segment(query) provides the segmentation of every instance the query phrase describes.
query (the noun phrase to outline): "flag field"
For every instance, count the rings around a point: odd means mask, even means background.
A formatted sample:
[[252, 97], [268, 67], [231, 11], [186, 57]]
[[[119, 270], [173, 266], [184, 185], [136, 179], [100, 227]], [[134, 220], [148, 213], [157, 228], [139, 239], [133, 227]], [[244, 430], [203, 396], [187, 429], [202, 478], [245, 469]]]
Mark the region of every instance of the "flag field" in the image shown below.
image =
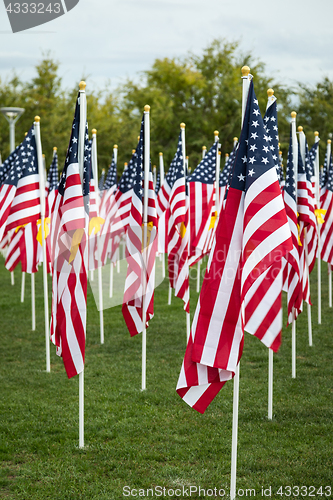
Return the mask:
[[[105, 345], [100, 345], [99, 316], [89, 284], [87, 302], [87, 338], [85, 358], [85, 449], [78, 448], [78, 377], [68, 380], [62, 360], [56, 356], [55, 347], [51, 344], [51, 372], [46, 374], [42, 269], [36, 275], [36, 332], [31, 331], [30, 279], [26, 279], [25, 303], [20, 303], [21, 272], [15, 269], [15, 286], [10, 285], [10, 273], [4, 268], [4, 258], [0, 257], [0, 498], [8, 500], [120, 500], [135, 488], [137, 496], [155, 498], [165, 487], [165, 498], [228, 498], [230, 481], [232, 406], [233, 383], [228, 381], [203, 416], [187, 406], [175, 392], [186, 346], [186, 319], [182, 300], [173, 296], [171, 306], [167, 306], [168, 290], [167, 278], [155, 291], [155, 315], [147, 332], [147, 390], [141, 393], [141, 333], [131, 339], [121, 312], [121, 305], [104, 311]], [[240, 364], [240, 387], [237, 476], [237, 490], [242, 490], [244, 497], [254, 496], [263, 498], [262, 489], [272, 488], [271, 499], [287, 498], [288, 487], [299, 487], [299, 494], [295, 488], [289, 498], [331, 498], [326, 487], [333, 487], [332, 466], [333, 400], [333, 310], [328, 307], [327, 265], [322, 265], [322, 325], [317, 325], [317, 269], [311, 273], [311, 296], [313, 304], [313, 347], [308, 346], [307, 310], [297, 318], [297, 364], [296, 379], [291, 379], [291, 326], [286, 328], [286, 299], [284, 295], [282, 346], [274, 357], [274, 382], [273, 421], [267, 419], [268, 350], [257, 338], [245, 333], [244, 351]], [[190, 271], [191, 319], [197, 302], [195, 270]], [[206, 494], [215, 488], [225, 490], [225, 496]], [[190, 487], [207, 490], [205, 495], [193, 492], [189, 497]]]

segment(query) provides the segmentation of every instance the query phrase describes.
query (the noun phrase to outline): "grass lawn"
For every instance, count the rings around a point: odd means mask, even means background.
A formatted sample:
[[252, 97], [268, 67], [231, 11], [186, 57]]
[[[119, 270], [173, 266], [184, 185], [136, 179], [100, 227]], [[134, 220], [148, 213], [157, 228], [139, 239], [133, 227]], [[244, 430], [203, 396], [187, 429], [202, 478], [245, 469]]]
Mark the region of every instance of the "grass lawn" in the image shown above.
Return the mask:
[[[15, 286], [10, 285], [10, 276], [0, 258], [0, 498], [11, 500], [121, 500], [132, 488], [134, 493], [166, 498], [186, 498], [192, 485], [192, 498], [222, 498], [210, 490], [224, 488], [228, 499], [230, 480], [232, 405], [233, 382], [228, 382], [203, 415], [188, 407], [175, 392], [186, 344], [186, 322], [181, 300], [173, 297], [171, 306], [167, 306], [168, 284], [166, 279], [155, 291], [155, 316], [147, 332], [147, 390], [141, 393], [141, 336], [130, 338], [119, 306], [104, 310], [105, 344], [101, 347], [99, 339], [99, 316], [90, 287], [88, 291], [88, 311], [85, 380], [85, 449], [78, 448], [78, 376], [68, 381], [62, 361], [51, 344], [51, 374], [46, 374], [42, 272], [36, 275], [37, 331], [31, 332], [30, 277], [26, 278], [26, 295], [24, 304], [20, 303], [20, 270], [15, 271]], [[323, 296], [322, 325], [317, 325], [317, 303], [316, 268], [311, 275], [313, 342], [313, 348], [308, 346], [306, 309], [297, 322], [297, 379], [291, 379], [291, 328], [284, 328], [282, 348], [274, 358], [274, 416], [271, 422], [267, 418], [268, 351], [259, 340], [246, 333], [243, 357], [241, 361], [237, 489], [241, 489], [237, 498], [254, 496], [263, 498], [262, 489], [272, 488], [271, 498], [330, 498], [328, 486], [333, 486], [332, 450], [333, 422], [333, 337], [332, 332], [333, 310], [328, 308], [327, 287], [327, 266], [322, 264]], [[194, 278], [191, 282], [191, 314], [193, 318], [197, 297]], [[206, 495], [194, 493], [194, 486], [206, 490]], [[290, 491], [287, 486], [299, 486]], [[149, 492], [143, 490], [161, 487]]]

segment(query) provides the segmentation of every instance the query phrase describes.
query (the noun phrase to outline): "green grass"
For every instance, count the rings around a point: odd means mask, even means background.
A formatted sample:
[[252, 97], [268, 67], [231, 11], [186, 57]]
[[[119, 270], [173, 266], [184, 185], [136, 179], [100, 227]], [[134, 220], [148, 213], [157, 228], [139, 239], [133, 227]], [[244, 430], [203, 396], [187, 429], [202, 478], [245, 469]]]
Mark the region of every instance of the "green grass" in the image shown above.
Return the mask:
[[[15, 272], [15, 286], [10, 286], [10, 276], [0, 257], [0, 497], [9, 500], [116, 500], [124, 498], [123, 487], [148, 489], [157, 486], [173, 489], [181, 487], [224, 488], [229, 493], [233, 383], [229, 381], [203, 415], [188, 407], [176, 394], [175, 389], [186, 345], [186, 323], [181, 300], [173, 298], [171, 307], [167, 305], [168, 286], [166, 279], [155, 291], [155, 314], [147, 333], [147, 390], [141, 393], [141, 335], [130, 339], [119, 306], [104, 311], [105, 343], [102, 347], [99, 341], [99, 316], [89, 287], [85, 381], [85, 449], [78, 448], [78, 377], [68, 380], [62, 363], [51, 344], [51, 374], [45, 372], [45, 342], [43, 316], [42, 272], [36, 277], [37, 331], [31, 332], [30, 293], [30, 277], [26, 277], [26, 303], [20, 304], [20, 271]], [[312, 275], [313, 348], [308, 346], [306, 309], [297, 322], [297, 379], [291, 379], [291, 328], [284, 328], [282, 348], [274, 358], [274, 421], [267, 420], [267, 349], [256, 339], [245, 333], [245, 345], [241, 364], [237, 488], [257, 490], [257, 497], [261, 497], [261, 488], [272, 486], [272, 498], [286, 498], [275, 494], [279, 486], [332, 486], [333, 385], [332, 328], [333, 310], [328, 308], [326, 266], [323, 266], [323, 325], [317, 325], [316, 269]], [[193, 317], [197, 298], [194, 279], [191, 283], [191, 313]], [[172, 494], [163, 498], [184, 498]], [[293, 494], [287, 498], [304, 498]]]

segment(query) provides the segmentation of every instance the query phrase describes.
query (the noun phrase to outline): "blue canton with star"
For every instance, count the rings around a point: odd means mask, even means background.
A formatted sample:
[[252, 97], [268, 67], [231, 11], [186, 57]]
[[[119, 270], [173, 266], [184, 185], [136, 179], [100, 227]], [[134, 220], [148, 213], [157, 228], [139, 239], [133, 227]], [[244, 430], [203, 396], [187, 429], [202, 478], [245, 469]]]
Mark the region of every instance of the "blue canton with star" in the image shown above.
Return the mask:
[[219, 184], [220, 188], [228, 185], [230, 176], [232, 171], [233, 165], [238, 147], [238, 141], [233, 148], [233, 149], [228, 158], [220, 175]]
[[155, 194], [157, 195], [160, 189], [160, 172], [157, 173], [156, 183], [155, 190]]
[[232, 176], [230, 186], [235, 189], [245, 191], [264, 173], [275, 166], [270, 147], [272, 143], [273, 139], [272, 135], [265, 130], [258, 103], [254, 90], [253, 81], [251, 81], [249, 91], [243, 126], [239, 143], [239, 147], [237, 152]]
[[177, 180], [185, 176], [184, 167], [183, 160], [184, 162], [182, 151], [182, 134], [180, 130], [179, 136], [177, 150], [175, 155], [171, 163], [167, 174], [166, 179], [171, 189]]
[[118, 189], [123, 193], [125, 193], [131, 189], [133, 189], [138, 198], [142, 201], [143, 190], [142, 187], [143, 176], [144, 148], [144, 119], [142, 118], [139, 140], [138, 144], [134, 153], [129, 163], [127, 168], [124, 172], [119, 182]]
[[287, 161], [285, 186], [284, 188], [287, 193], [292, 197], [296, 204], [296, 185], [294, 172], [293, 153], [292, 140], [292, 136], [291, 125], [290, 127], [290, 137], [288, 153]]
[[3, 183], [16, 186], [21, 178], [36, 174], [38, 173], [37, 153], [34, 132], [34, 126], [32, 126], [23, 141], [9, 157], [5, 161], [3, 165], [6, 172]]
[[326, 188], [329, 190], [333, 192], [333, 164], [332, 155], [330, 155], [330, 166], [328, 171]]
[[114, 158], [114, 154], [113, 153], [111, 164], [108, 171], [105, 182], [103, 187], [103, 191], [104, 190], [110, 189], [114, 184], [117, 184], [117, 165]]
[[[70, 164], [78, 163], [79, 134], [80, 122], [80, 92], [78, 95], [73, 122], [71, 136], [66, 156], [64, 168], [60, 178], [58, 190], [60, 195], [64, 196], [66, 183], [67, 169]], [[85, 129], [85, 137], [84, 154], [83, 169], [82, 188], [86, 213], [89, 212], [89, 184], [91, 156], [89, 149], [89, 144], [88, 125], [86, 122]]]
[[283, 174], [280, 163], [279, 158], [279, 140], [278, 131], [277, 108], [277, 103], [275, 100], [267, 109], [263, 120], [264, 122], [264, 127], [266, 132], [271, 139], [269, 146], [275, 165], [277, 172], [278, 177], [281, 185], [283, 178]]
[[53, 156], [53, 159], [48, 173], [48, 177], [49, 191], [50, 192], [54, 189], [56, 189], [58, 185], [58, 159], [57, 152], [55, 152]]
[[188, 182], [200, 182], [204, 184], [213, 184], [215, 180], [216, 172], [216, 159], [218, 144], [216, 141], [212, 146], [209, 151], [201, 161], [194, 171], [187, 179]]

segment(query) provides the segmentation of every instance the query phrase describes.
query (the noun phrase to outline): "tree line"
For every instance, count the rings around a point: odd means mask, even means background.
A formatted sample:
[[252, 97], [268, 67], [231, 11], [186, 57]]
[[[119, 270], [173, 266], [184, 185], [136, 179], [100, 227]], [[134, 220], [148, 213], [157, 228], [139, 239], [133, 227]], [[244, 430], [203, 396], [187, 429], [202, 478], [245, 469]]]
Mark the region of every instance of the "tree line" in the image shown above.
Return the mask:
[[[73, 89], [64, 89], [59, 74], [59, 63], [46, 54], [35, 68], [37, 74], [31, 81], [23, 82], [15, 73], [7, 80], [0, 79], [0, 107], [12, 106], [25, 108], [25, 112], [16, 124], [16, 144], [22, 141], [25, 133], [30, 127], [36, 114], [40, 116], [43, 149], [47, 167], [51, 164], [53, 147], [58, 146], [59, 170], [63, 165], [68, 145], [79, 81], [83, 78], [87, 83], [87, 111], [89, 130], [97, 128], [99, 170], [107, 169], [111, 160], [113, 145], [118, 144], [118, 162], [119, 174], [123, 169], [124, 162], [129, 162], [132, 150], [136, 147], [144, 105], [148, 103], [151, 107], [151, 153], [152, 163], [158, 165], [160, 150], [164, 155], [166, 170], [176, 151], [180, 122], [186, 123], [186, 150], [192, 169], [200, 162], [203, 144], [209, 149], [214, 139], [214, 130], [218, 130], [222, 149], [222, 164], [225, 153], [231, 152], [234, 137], [240, 135], [242, 86], [240, 68], [248, 64], [254, 77], [255, 89], [261, 111], [265, 111], [267, 100], [267, 89], [272, 87], [277, 98], [280, 142], [285, 164], [289, 142], [290, 112], [294, 109], [297, 113], [297, 124], [303, 126], [310, 145], [314, 142], [314, 131], [319, 130], [321, 139], [321, 158], [323, 158], [327, 138], [333, 129], [333, 83], [327, 78], [313, 86], [296, 83], [293, 88], [288, 88], [280, 82], [266, 74], [264, 64], [249, 53], [241, 53], [238, 42], [229, 42], [225, 40], [214, 40], [199, 56], [189, 53], [178, 59], [156, 59], [151, 68], [143, 72], [134, 80], [129, 80], [114, 90], [107, 88], [96, 90], [90, 87], [90, 77], [82, 75]], [[1, 117], [0, 138], [0, 150], [3, 159], [9, 155], [9, 128], [5, 119]]]

